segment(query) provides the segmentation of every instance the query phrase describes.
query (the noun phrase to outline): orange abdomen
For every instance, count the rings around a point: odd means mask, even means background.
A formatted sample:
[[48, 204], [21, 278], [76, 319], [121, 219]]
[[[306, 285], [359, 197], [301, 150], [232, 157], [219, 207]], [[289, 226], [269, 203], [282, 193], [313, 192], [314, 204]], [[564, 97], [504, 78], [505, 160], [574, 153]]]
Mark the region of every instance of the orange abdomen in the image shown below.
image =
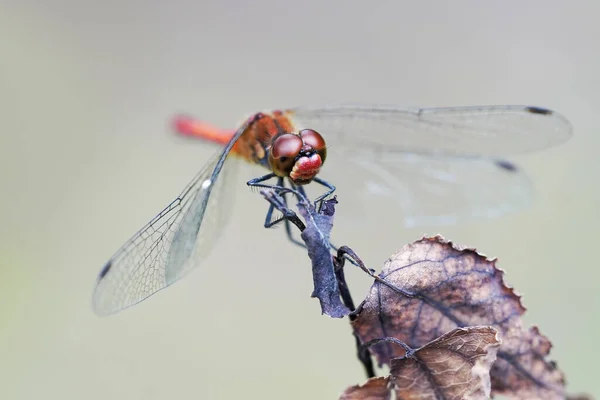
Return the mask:
[[[280, 111], [275, 111], [271, 114], [263, 113], [259, 113], [250, 118], [254, 119], [247, 127], [235, 144], [232, 149], [232, 154], [242, 157], [250, 162], [262, 164], [266, 166], [268, 153], [273, 138], [280, 133], [290, 133], [295, 131], [294, 127], [291, 121], [285, 113]], [[180, 115], [175, 118], [174, 123], [175, 130], [179, 133], [186, 136], [196, 137], [218, 143], [225, 146], [237, 132], [233, 130], [227, 130], [216, 127], [188, 116]]]

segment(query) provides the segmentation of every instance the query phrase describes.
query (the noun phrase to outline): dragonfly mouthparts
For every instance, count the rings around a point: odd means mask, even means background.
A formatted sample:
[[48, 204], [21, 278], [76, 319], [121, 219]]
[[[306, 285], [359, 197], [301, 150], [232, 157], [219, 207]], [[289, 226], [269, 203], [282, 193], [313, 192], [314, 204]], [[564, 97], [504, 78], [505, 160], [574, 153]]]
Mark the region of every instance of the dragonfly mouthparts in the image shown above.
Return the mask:
[[322, 166], [322, 160], [319, 154], [314, 150], [305, 153], [301, 152], [297, 157], [293, 168], [289, 175], [293, 182], [297, 184], [305, 184], [310, 183], [317, 174]]

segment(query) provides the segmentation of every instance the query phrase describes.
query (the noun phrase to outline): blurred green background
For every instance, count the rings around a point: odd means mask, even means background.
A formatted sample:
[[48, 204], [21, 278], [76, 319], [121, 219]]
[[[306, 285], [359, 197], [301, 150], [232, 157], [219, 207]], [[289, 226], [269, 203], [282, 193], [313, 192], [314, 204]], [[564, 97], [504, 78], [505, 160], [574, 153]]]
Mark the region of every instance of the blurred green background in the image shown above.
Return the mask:
[[[524, 295], [528, 323], [537, 325], [555, 343], [551, 355], [566, 373], [570, 391], [600, 394], [594, 365], [600, 325], [597, 243], [600, 163], [597, 158], [600, 102], [599, 3], [591, 1], [465, 2], [340, 1], [322, 2], [114, 1], [0, 1], [0, 176], [2, 221], [0, 229], [0, 399], [211, 399], [244, 398], [333, 399], [347, 386], [364, 381], [347, 321], [321, 317], [317, 300], [309, 298], [313, 284], [305, 252], [288, 244], [283, 232], [262, 229], [266, 203], [243, 184], [257, 173], [251, 167], [240, 172], [233, 219], [205, 264], [181, 282], [114, 318], [98, 318], [91, 310], [90, 299], [97, 272], [118, 247], [179, 193], [216, 147], [175, 137], [167, 125], [174, 112], [189, 112], [224, 127], [233, 127], [250, 113], [275, 107], [350, 102], [429, 106], [493, 104], [531, 104], [552, 108], [569, 117], [576, 135], [565, 145], [518, 159], [535, 184], [534, 206], [500, 219], [426, 230], [387, 226], [369, 241], [347, 242], [376, 269], [396, 250], [426, 233], [438, 233], [500, 259], [499, 266], [507, 271], [506, 281]], [[361, 273], [352, 271], [349, 278], [358, 302], [371, 284]]]

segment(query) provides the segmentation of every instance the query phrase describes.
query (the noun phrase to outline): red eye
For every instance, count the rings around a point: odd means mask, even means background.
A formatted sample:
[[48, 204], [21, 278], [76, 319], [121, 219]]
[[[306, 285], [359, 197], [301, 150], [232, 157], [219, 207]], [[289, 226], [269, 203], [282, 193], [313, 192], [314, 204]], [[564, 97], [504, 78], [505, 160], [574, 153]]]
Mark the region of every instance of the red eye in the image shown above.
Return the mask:
[[297, 135], [289, 134], [285, 134], [278, 137], [274, 142], [271, 149], [271, 154], [275, 159], [288, 158], [292, 158], [296, 157], [299, 153], [301, 149], [303, 144], [301, 139]]
[[299, 132], [300, 137], [302, 138], [303, 142], [311, 147], [318, 152], [325, 149], [326, 146], [325, 141], [321, 135], [317, 131], [310, 129], [304, 129]]
[[293, 169], [296, 157], [297, 157], [301, 150], [303, 145], [302, 139], [298, 136], [293, 134], [283, 134], [275, 139], [270, 150], [268, 161], [273, 172], [278, 176], [283, 177], [288, 176]]

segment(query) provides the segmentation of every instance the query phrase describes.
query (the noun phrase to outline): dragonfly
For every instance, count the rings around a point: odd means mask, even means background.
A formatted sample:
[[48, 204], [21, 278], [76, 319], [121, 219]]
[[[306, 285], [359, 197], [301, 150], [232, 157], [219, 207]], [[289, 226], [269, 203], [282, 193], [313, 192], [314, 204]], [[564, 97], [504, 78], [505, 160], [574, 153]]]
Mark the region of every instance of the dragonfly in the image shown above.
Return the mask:
[[[174, 120], [175, 129], [181, 134], [219, 143], [221, 147], [176, 198], [136, 233], [112, 256], [99, 273], [93, 295], [93, 309], [99, 316], [113, 314], [138, 303], [176, 282], [206, 259], [224, 227], [231, 212], [231, 177], [239, 160], [264, 167], [268, 173], [247, 182], [248, 186], [281, 189], [287, 185], [297, 191], [316, 184], [324, 188], [316, 203], [335, 192], [334, 182], [364, 208], [361, 212], [386, 211], [386, 223], [397, 223], [401, 226], [456, 223], [470, 218], [498, 216], [517, 208], [528, 201], [526, 175], [514, 164], [503, 157], [549, 148], [565, 141], [572, 135], [572, 125], [563, 115], [542, 107], [521, 105], [415, 108], [387, 106], [338, 105], [323, 107], [300, 107], [255, 113], [235, 129], [222, 129], [186, 115], [179, 115]], [[272, 205], [267, 212], [265, 228], [288, 220], [273, 217]]]

